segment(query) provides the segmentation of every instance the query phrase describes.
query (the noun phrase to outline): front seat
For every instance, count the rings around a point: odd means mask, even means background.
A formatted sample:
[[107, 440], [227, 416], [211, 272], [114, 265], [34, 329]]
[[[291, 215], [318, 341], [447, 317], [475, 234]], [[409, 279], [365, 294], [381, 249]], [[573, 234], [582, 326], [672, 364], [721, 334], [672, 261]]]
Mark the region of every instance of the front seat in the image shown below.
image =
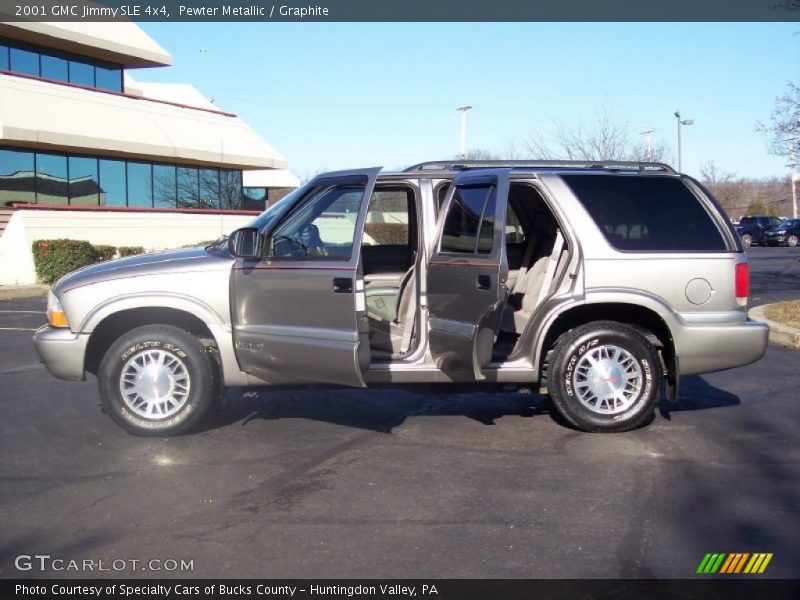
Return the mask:
[[403, 276], [399, 288], [380, 286], [370, 287], [366, 292], [367, 314], [370, 326], [370, 345], [374, 350], [384, 351], [393, 355], [400, 355], [408, 351], [412, 338], [417, 304], [416, 265], [412, 265]]

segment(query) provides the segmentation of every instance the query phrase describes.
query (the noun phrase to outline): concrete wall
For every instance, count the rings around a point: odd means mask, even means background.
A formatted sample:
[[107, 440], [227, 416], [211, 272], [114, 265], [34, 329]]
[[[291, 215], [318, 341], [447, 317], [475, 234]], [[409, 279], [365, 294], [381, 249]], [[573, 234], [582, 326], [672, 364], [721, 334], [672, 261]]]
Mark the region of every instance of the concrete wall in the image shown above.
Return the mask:
[[0, 285], [24, 285], [36, 283], [36, 279], [31, 246], [35, 240], [64, 238], [90, 241], [94, 244], [106, 244], [116, 246], [142, 246], [149, 251], [178, 247], [189, 244], [217, 238], [249, 223], [256, 215], [198, 214], [163, 212], [135, 212], [40, 210], [16, 210], [0, 238]]

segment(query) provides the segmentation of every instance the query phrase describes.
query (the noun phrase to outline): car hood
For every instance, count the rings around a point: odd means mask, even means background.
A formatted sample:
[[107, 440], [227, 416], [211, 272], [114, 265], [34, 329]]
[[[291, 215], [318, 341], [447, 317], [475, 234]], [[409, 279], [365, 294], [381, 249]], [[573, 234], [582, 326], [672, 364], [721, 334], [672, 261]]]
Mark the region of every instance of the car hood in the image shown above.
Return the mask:
[[180, 273], [229, 269], [234, 260], [226, 250], [207, 251], [202, 247], [156, 252], [107, 261], [82, 268], [63, 277], [53, 288], [55, 292], [64, 292], [74, 288], [110, 280], [159, 274]]

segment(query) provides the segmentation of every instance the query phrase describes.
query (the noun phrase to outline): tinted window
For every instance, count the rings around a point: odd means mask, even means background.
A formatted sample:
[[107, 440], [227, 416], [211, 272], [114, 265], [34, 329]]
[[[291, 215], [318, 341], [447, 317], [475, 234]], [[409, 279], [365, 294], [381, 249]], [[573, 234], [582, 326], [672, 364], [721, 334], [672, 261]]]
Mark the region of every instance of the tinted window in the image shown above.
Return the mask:
[[57, 56], [43, 55], [41, 57], [41, 76], [47, 78], [66, 81], [68, 77], [68, 61], [64, 58]]
[[7, 46], [0, 44], [0, 69], [5, 70], [9, 70], [9, 50]]
[[98, 195], [99, 191], [98, 178], [98, 170], [97, 159], [84, 157], [71, 157], [68, 159], [69, 173], [69, 203], [72, 205], [98, 205]]
[[36, 179], [37, 197], [37, 203], [58, 205], [67, 204], [68, 194], [67, 167], [67, 156], [37, 153], [36, 158], [36, 167], [37, 175]]
[[95, 85], [94, 76], [94, 65], [78, 60], [69, 60], [69, 82], [80, 85], [92, 87]]
[[35, 203], [34, 153], [25, 151], [0, 150], [0, 205], [5, 205], [10, 202], [22, 202]]
[[618, 249], [632, 251], [723, 251], [727, 249], [724, 239], [712, 219], [692, 192], [679, 179], [653, 176], [568, 175], [561, 177], [569, 186], [595, 221], [609, 242]]
[[178, 207], [183, 208], [196, 208], [200, 206], [198, 172], [197, 168], [182, 167], [178, 167], [177, 173]]
[[[487, 198], [493, 187], [483, 186], [457, 186], [445, 220], [440, 248], [444, 252], [471, 253], [475, 252], [477, 244], [478, 233]], [[485, 240], [480, 251], [485, 251]], [[493, 218], [493, 208], [490, 214]], [[482, 235], [486, 234], [482, 231]]]
[[154, 206], [164, 208], [175, 208], [177, 203], [176, 182], [176, 167], [167, 165], [153, 165], [153, 180]]
[[346, 260], [351, 259], [359, 207], [363, 198], [364, 186], [346, 185], [332, 187], [322, 185], [311, 190], [302, 206], [292, 214], [273, 233], [269, 244], [268, 255], [277, 258], [302, 258]]
[[242, 201], [241, 208], [245, 210], [262, 210], [266, 207], [267, 191], [265, 187], [247, 187], [242, 189]]
[[215, 169], [199, 169], [199, 194], [200, 206], [203, 208], [221, 208], [220, 201], [219, 172]]
[[409, 245], [409, 224], [411, 220], [410, 212], [413, 205], [413, 192], [406, 188], [377, 189], [373, 194], [368, 209], [362, 245]]
[[21, 73], [37, 76], [40, 74], [39, 67], [39, 55], [31, 51], [18, 48], [11, 48], [10, 53], [10, 70]]
[[100, 205], [115, 206], [126, 206], [126, 166], [124, 161], [105, 159], [99, 159], [99, 166], [100, 198]]
[[243, 196], [242, 179], [241, 171], [228, 170], [222, 169], [219, 172], [220, 192], [220, 208], [228, 209], [263, 210], [265, 207], [264, 202], [252, 204], [248, 203], [248, 197]]
[[477, 248], [477, 253], [490, 253], [493, 246], [493, 239], [496, 205], [496, 187], [492, 186], [490, 190], [483, 216], [479, 233]]
[[98, 62], [95, 68], [95, 84], [97, 88], [117, 92], [122, 92], [122, 70], [118, 66], [112, 65], [108, 65]]
[[153, 203], [152, 187], [152, 165], [148, 163], [129, 162], [127, 168], [127, 188], [128, 206], [135, 207], [152, 207]]

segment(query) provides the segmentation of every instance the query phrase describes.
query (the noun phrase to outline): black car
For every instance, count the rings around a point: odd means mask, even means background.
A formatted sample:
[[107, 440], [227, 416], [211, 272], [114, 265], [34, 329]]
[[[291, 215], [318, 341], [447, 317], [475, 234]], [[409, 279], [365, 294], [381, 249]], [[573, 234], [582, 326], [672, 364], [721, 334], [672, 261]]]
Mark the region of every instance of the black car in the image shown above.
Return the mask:
[[765, 243], [770, 246], [781, 245], [785, 245], [791, 247], [797, 247], [800, 240], [800, 219], [789, 219], [777, 225], [767, 229], [764, 233]]
[[740, 237], [745, 248], [755, 244], [765, 245], [765, 238], [764, 234], [767, 229], [780, 225], [782, 221], [780, 218], [772, 216], [744, 216], [736, 227], [736, 230]]

